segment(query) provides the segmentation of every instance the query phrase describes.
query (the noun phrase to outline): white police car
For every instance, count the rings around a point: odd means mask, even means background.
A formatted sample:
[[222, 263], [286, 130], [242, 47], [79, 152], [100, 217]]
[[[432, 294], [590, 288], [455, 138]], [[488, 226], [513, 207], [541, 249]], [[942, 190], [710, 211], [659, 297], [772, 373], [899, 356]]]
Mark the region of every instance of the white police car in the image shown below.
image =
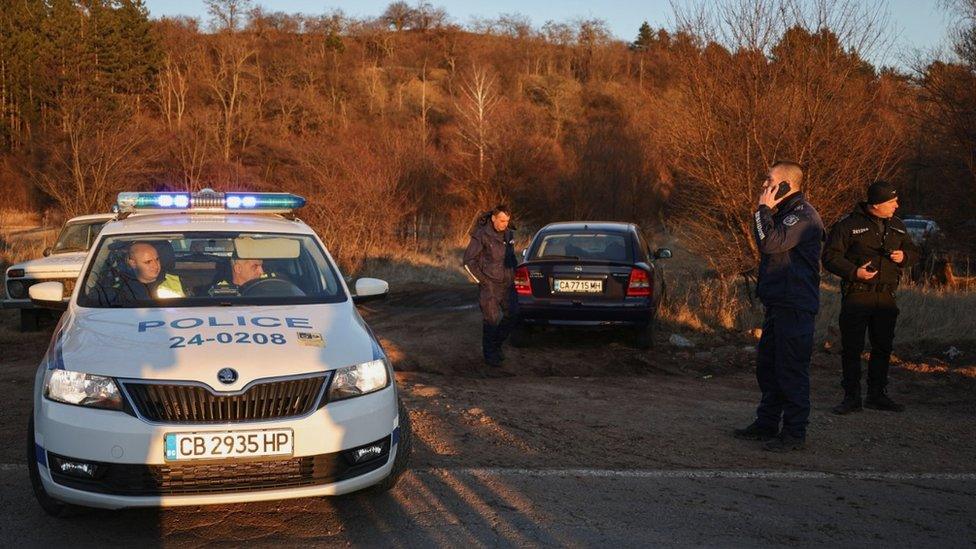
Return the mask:
[[[374, 279], [358, 279], [353, 296], [320, 239], [291, 212], [305, 203], [301, 197], [280, 193], [246, 194], [206, 192], [194, 193], [120, 193], [118, 218], [106, 224], [92, 248], [36, 376], [27, 448], [30, 474], [36, 497], [45, 511], [58, 516], [79, 506], [110, 508], [212, 504], [342, 494], [366, 488], [391, 489], [405, 468], [410, 448], [409, 419], [399, 401], [391, 366], [378, 343], [353, 303], [387, 293], [387, 283]], [[63, 284], [45, 281], [28, 289], [34, 303], [61, 308]]]

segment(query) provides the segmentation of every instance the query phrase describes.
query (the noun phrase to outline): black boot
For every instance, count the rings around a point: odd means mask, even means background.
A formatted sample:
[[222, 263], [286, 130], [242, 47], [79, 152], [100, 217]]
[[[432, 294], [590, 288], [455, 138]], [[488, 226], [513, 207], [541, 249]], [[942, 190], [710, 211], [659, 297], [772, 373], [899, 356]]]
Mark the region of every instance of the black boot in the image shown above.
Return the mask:
[[870, 409], [878, 410], [882, 411], [901, 412], [905, 409], [904, 405], [898, 404], [890, 398], [883, 392], [881, 392], [873, 395], [870, 395], [865, 399], [864, 406]]
[[833, 414], [844, 415], [862, 411], [862, 402], [859, 395], [845, 395], [843, 401], [832, 409]]
[[482, 340], [483, 352], [483, 357], [486, 365], [490, 367], [499, 367], [502, 363], [502, 358], [499, 354], [497, 344], [496, 346], [497, 333], [498, 327], [484, 322], [483, 327], [483, 336]]
[[745, 428], [733, 430], [733, 436], [736, 438], [746, 440], [768, 441], [776, 438], [778, 434], [776, 429], [761, 427], [754, 422]]
[[784, 432], [774, 439], [767, 442], [763, 445], [763, 449], [767, 451], [781, 453], [805, 449], [805, 437], [796, 437]]

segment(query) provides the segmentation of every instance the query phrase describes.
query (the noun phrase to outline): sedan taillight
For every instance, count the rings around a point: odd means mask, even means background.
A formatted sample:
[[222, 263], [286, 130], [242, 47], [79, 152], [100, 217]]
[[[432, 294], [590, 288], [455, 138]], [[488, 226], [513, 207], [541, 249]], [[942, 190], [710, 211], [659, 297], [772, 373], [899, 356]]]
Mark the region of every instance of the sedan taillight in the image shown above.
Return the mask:
[[532, 294], [528, 268], [523, 266], [516, 269], [514, 280], [514, 284], [517, 294], [522, 295], [530, 295]]
[[638, 268], [632, 268], [628, 286], [626, 293], [627, 297], [651, 297], [652, 289], [650, 276], [648, 272]]

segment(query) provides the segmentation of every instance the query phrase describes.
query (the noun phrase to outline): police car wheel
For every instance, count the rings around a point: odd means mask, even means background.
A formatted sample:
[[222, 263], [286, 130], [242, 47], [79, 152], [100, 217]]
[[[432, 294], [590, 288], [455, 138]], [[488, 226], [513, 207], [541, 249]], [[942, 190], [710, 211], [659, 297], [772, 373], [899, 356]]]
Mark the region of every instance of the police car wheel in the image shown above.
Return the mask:
[[654, 328], [654, 323], [653, 321], [646, 324], [640, 325], [635, 328], [634, 340], [636, 348], [644, 350], [651, 348], [653, 346]]
[[407, 410], [401, 401], [398, 406], [399, 424], [400, 431], [399, 440], [392, 470], [390, 474], [380, 482], [368, 489], [372, 493], [377, 493], [386, 492], [394, 488], [402, 475], [407, 470], [412, 450], [412, 430], [409, 415]]
[[36, 499], [43, 510], [49, 515], [60, 518], [66, 518], [83, 514], [86, 508], [65, 503], [50, 496], [46, 491], [41, 481], [37, 463], [35, 445], [33, 411], [31, 412], [27, 433], [26, 454], [31, 484]]

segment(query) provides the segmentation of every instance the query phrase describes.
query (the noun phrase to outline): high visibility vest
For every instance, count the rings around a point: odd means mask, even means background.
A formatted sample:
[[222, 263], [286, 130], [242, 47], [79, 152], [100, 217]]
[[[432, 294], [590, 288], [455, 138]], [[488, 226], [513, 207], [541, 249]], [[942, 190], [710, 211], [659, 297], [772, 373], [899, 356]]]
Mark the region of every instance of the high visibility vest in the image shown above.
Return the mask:
[[182, 285], [179, 276], [172, 274], [166, 274], [163, 281], [158, 285], [155, 291], [156, 298], [163, 299], [186, 297]]

